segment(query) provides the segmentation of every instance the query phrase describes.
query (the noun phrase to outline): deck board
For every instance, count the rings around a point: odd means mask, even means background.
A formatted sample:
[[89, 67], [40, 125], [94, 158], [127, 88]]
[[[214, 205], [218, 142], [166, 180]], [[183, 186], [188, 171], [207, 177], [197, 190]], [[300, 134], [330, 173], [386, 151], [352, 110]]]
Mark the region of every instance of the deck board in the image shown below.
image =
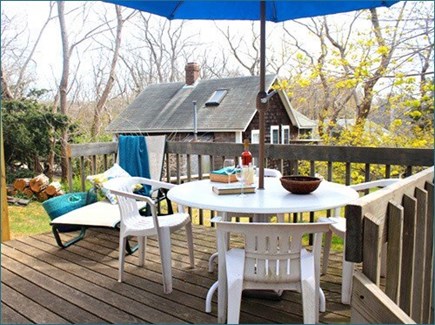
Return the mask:
[[[158, 245], [153, 238], [148, 239], [145, 267], [137, 267], [138, 258], [136, 253], [126, 258], [125, 279], [124, 283], [118, 283], [118, 235], [116, 231], [99, 229], [89, 230], [84, 240], [66, 249], [59, 249], [51, 233], [42, 234], [8, 241], [2, 244], [2, 324], [23, 323], [56, 323], [60, 324], [77, 323], [216, 323], [217, 297], [214, 297], [212, 314], [205, 313], [205, 297], [208, 289], [217, 279], [217, 269], [212, 273], [208, 272], [208, 258], [216, 249], [215, 229], [194, 225], [195, 269], [190, 269], [185, 236], [181, 233], [172, 235], [173, 253], [173, 292], [167, 296], [162, 290]], [[256, 297], [244, 297], [242, 301], [241, 323], [299, 323], [303, 322], [300, 294], [292, 292], [285, 292], [280, 300], [264, 299]], [[341, 256], [332, 255], [328, 274], [321, 277], [321, 283], [327, 299], [327, 311], [320, 314], [320, 321], [324, 323], [350, 323], [350, 307], [340, 304]], [[66, 240], [75, 234], [62, 234]]]

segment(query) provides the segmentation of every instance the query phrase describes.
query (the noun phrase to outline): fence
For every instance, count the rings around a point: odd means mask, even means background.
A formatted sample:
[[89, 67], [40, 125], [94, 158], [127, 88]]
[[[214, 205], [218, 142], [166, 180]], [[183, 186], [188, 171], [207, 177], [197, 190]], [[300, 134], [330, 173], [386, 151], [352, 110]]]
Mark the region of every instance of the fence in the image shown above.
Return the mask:
[[432, 297], [434, 256], [433, 251], [434, 185], [434, 167], [418, 173], [382, 190], [369, 194], [346, 206], [347, 229], [346, 236], [346, 260], [362, 263], [362, 272], [356, 272], [354, 278], [351, 323], [426, 323], [433, 324], [434, 314]]

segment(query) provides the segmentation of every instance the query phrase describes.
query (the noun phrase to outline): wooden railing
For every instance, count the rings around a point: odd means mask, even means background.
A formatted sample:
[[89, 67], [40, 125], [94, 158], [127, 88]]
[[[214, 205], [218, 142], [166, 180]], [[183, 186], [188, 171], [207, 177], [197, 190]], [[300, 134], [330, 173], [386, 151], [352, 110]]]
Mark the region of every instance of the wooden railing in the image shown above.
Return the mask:
[[434, 269], [433, 239], [434, 203], [434, 168], [431, 167], [384, 189], [369, 194], [346, 206], [347, 231], [346, 236], [346, 260], [354, 262], [362, 262], [362, 272], [355, 272], [353, 287], [351, 323], [426, 323], [433, 324], [434, 314], [432, 296]]
[[[434, 161], [433, 150], [429, 149], [375, 148], [361, 147], [341, 147], [293, 144], [289, 145], [269, 145], [265, 146], [266, 165], [279, 170], [284, 174], [293, 174], [304, 173], [311, 174], [320, 173], [328, 180], [332, 180], [349, 185], [353, 183], [352, 177], [354, 170], [363, 175], [364, 179], [359, 181], [367, 181], [373, 179], [373, 169], [383, 170], [381, 177], [390, 177], [398, 167], [402, 177], [408, 176], [424, 167], [433, 165]], [[166, 157], [164, 177], [166, 181], [178, 184], [185, 181], [207, 178], [210, 171], [221, 168], [225, 157], [239, 157], [244, 145], [233, 143], [186, 142], [176, 142], [168, 141], [166, 147]], [[108, 143], [95, 143], [70, 145], [67, 151], [70, 163], [69, 182], [71, 191], [73, 170], [79, 170], [82, 191], [85, 189], [86, 176], [104, 171], [116, 161], [117, 147], [116, 141]], [[255, 159], [258, 155], [258, 145], [253, 144], [249, 147]], [[202, 211], [199, 211], [199, 224], [203, 224]]]
[[[311, 174], [320, 173], [328, 180], [332, 180], [352, 185], [355, 171], [363, 175], [363, 181], [373, 180], [373, 170], [382, 170], [380, 177], [391, 177], [398, 170], [405, 179], [394, 185], [394, 190], [387, 195], [381, 190], [365, 196], [358, 204], [346, 207], [346, 217], [354, 220], [348, 227], [346, 242], [346, 260], [363, 263], [363, 272], [354, 276], [354, 287], [352, 299], [352, 323], [366, 322], [387, 323], [433, 322], [433, 313], [431, 297], [433, 278], [433, 234], [430, 230], [433, 226], [433, 167], [427, 171], [420, 171], [434, 165], [434, 151], [430, 149], [375, 148], [359, 147], [337, 147], [305, 145], [266, 145], [265, 156], [269, 165], [280, 170], [285, 174], [302, 172]], [[224, 143], [200, 143], [167, 142], [166, 149], [165, 179], [170, 182], [179, 183], [196, 179], [206, 178], [211, 170], [220, 168], [225, 157], [238, 157], [243, 149], [242, 144]], [[72, 175], [73, 165], [79, 172], [82, 189], [85, 188], [86, 175], [104, 171], [116, 160], [117, 143], [96, 143], [70, 146], [68, 152]], [[385, 285], [381, 285], [381, 248], [388, 241], [387, 266]], [[204, 211], [196, 210], [199, 224], [204, 224]], [[250, 149], [255, 159], [258, 152], [258, 145], [251, 145]], [[72, 191], [72, 177], [69, 184]]]
[[[66, 152], [68, 160], [68, 176], [69, 190], [73, 192], [73, 177], [77, 176], [80, 178], [81, 188], [84, 192], [85, 188], [86, 176], [91, 175], [107, 170], [109, 166], [113, 164], [116, 160], [118, 144], [117, 142], [101, 142], [99, 143], [75, 144], [68, 145]], [[78, 169], [78, 175], [73, 171]]]
[[[326, 179], [331, 180], [338, 175], [333, 176], [333, 163], [343, 163], [345, 168], [343, 177], [346, 184], [351, 184], [351, 179], [352, 165], [359, 163], [364, 165], [364, 169], [365, 181], [370, 180], [370, 169], [371, 165], [382, 165], [386, 168], [383, 177], [391, 177], [391, 166], [401, 166], [405, 168], [404, 177], [413, 174], [412, 167], [433, 166], [433, 150], [429, 149], [372, 148], [366, 147], [344, 147], [309, 145], [266, 145], [265, 150], [265, 156], [268, 161], [267, 165], [272, 165], [285, 174], [291, 173], [296, 175], [302, 161], [309, 163], [310, 175], [319, 172], [317, 169], [319, 163], [324, 163], [325, 175]], [[221, 161], [226, 157], [239, 157], [243, 149], [243, 144], [227, 143], [196, 143], [168, 142], [166, 150], [168, 155], [174, 154], [178, 156], [177, 161], [180, 161], [180, 157], [184, 155], [188, 157], [197, 156], [199, 162], [201, 157], [221, 157]], [[251, 145], [250, 149], [254, 157], [258, 157], [258, 145]], [[211, 170], [221, 166], [216, 166], [212, 163]], [[176, 170], [180, 171], [180, 166], [176, 165]], [[215, 163], [217, 159], [210, 159]]]

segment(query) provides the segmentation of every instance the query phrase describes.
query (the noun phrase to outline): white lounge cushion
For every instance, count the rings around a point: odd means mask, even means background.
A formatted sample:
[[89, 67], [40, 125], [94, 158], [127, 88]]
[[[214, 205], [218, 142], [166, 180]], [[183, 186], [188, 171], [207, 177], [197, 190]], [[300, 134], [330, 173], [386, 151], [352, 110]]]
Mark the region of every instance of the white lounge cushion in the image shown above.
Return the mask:
[[[76, 225], [94, 227], [107, 227], [114, 228], [120, 221], [120, 213], [118, 205], [114, 205], [107, 201], [98, 201], [67, 213], [51, 221], [50, 225]], [[146, 202], [138, 202], [138, 206], [140, 209], [146, 206]]]

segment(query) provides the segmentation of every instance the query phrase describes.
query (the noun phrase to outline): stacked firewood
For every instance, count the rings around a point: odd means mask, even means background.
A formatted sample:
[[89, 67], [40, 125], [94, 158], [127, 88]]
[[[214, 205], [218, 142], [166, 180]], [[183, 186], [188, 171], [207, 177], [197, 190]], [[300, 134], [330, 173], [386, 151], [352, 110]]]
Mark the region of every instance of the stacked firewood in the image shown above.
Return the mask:
[[60, 183], [56, 181], [50, 182], [49, 178], [45, 174], [41, 174], [33, 178], [17, 178], [13, 183], [13, 188], [16, 193], [20, 193], [29, 198], [36, 197], [38, 201], [42, 202], [52, 197], [61, 195], [65, 194], [61, 187]]

